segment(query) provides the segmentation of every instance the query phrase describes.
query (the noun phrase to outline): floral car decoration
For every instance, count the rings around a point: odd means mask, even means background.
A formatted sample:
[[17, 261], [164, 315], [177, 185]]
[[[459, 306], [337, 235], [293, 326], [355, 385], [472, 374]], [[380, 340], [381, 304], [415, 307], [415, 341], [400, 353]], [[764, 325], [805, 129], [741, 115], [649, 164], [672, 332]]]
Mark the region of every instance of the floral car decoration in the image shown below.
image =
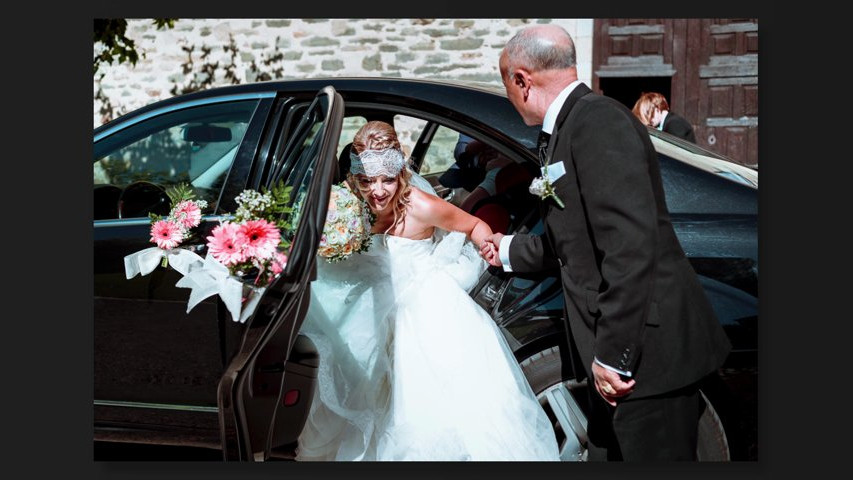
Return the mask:
[[[290, 208], [291, 186], [278, 185], [269, 190], [245, 190], [235, 198], [238, 207], [235, 213], [215, 227], [206, 239], [207, 253], [204, 259], [180, 244], [192, 235], [191, 229], [201, 224], [201, 211], [208, 205], [203, 201], [193, 200], [194, 194], [189, 186], [182, 184], [167, 191], [171, 202], [170, 215], [165, 218], [151, 214], [151, 240], [156, 246], [125, 256], [126, 277], [131, 280], [136, 274], [147, 275], [159, 264], [165, 268], [171, 267], [183, 275], [175, 286], [190, 289], [187, 310], [188, 314], [198, 303], [217, 293], [234, 320], [243, 323], [251, 316], [266, 288], [279, 276], [286, 266], [292, 237], [299, 219], [303, 197]], [[373, 217], [365, 202], [343, 183], [332, 187], [328, 212], [317, 254], [330, 262], [340, 261], [368, 248]]]

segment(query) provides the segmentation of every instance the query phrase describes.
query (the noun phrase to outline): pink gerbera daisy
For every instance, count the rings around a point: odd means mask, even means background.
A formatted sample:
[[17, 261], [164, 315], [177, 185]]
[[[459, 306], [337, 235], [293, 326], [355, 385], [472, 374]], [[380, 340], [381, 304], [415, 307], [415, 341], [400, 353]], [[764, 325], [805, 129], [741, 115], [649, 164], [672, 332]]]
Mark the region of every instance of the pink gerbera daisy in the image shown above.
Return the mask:
[[223, 223], [216, 227], [211, 231], [212, 235], [207, 237], [208, 242], [207, 244], [209, 253], [218, 261], [224, 265], [229, 265], [239, 263], [245, 260], [244, 245], [245, 242], [238, 236], [239, 227], [231, 223]]
[[275, 259], [273, 260], [270, 268], [274, 275], [277, 275], [281, 273], [286, 265], [288, 257], [284, 254], [280, 253], [275, 253]]
[[151, 228], [151, 242], [156, 243], [159, 248], [168, 250], [177, 247], [183, 238], [183, 232], [180, 226], [177, 224], [167, 220], [161, 220], [154, 223]]
[[191, 201], [181, 201], [173, 210], [173, 216], [182, 225], [186, 228], [192, 228], [198, 226], [201, 220], [201, 210], [195, 202]]
[[254, 257], [263, 259], [271, 257], [276, 251], [276, 247], [280, 241], [280, 233], [277, 227], [264, 219], [256, 220], [247, 221], [241, 225], [237, 234], [245, 244], [245, 253], [247, 257]]

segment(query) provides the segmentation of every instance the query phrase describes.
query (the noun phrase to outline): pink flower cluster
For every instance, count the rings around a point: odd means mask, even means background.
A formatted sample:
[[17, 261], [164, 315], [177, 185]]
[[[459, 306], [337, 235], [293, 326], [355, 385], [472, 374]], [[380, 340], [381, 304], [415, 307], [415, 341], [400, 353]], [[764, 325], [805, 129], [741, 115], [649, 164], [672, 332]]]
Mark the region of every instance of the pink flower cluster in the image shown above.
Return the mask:
[[175, 205], [166, 219], [158, 220], [153, 223], [150, 232], [151, 237], [150, 241], [155, 244], [160, 248], [166, 250], [176, 248], [183, 240], [189, 236], [189, 230], [199, 225], [201, 220], [201, 210], [207, 203], [203, 201], [184, 200]]
[[212, 230], [212, 235], [207, 237], [208, 254], [234, 272], [257, 268], [259, 272], [255, 284], [265, 284], [281, 272], [286, 264], [287, 256], [279, 252], [277, 248], [281, 240], [281, 233], [276, 225], [264, 219], [255, 219], [240, 223], [224, 222]]

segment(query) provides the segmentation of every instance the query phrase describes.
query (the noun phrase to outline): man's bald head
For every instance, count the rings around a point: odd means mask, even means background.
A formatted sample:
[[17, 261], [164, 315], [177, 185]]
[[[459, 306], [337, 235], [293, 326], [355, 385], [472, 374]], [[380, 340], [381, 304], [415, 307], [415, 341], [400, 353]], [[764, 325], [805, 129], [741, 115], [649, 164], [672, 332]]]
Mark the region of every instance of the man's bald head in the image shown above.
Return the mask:
[[532, 72], [538, 72], [546, 70], [561, 70], [574, 67], [576, 63], [576, 55], [573, 40], [566, 30], [556, 25], [533, 25], [525, 28], [512, 37], [505, 46], [501, 55], [500, 62], [501, 73], [503, 77], [518, 68], [523, 68]]

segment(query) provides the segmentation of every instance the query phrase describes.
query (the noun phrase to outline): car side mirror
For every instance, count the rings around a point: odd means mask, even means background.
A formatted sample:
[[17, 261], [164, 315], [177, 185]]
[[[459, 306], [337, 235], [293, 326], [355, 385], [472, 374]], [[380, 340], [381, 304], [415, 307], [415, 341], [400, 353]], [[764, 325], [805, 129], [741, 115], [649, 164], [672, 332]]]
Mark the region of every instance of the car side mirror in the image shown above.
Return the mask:
[[202, 125], [191, 125], [184, 128], [183, 137], [184, 141], [199, 143], [226, 142], [233, 140], [230, 128], [204, 124]]

